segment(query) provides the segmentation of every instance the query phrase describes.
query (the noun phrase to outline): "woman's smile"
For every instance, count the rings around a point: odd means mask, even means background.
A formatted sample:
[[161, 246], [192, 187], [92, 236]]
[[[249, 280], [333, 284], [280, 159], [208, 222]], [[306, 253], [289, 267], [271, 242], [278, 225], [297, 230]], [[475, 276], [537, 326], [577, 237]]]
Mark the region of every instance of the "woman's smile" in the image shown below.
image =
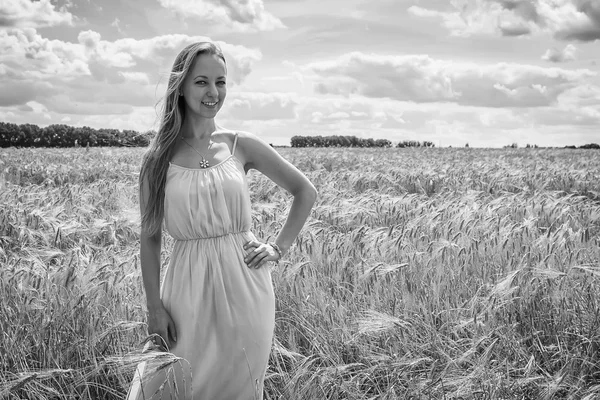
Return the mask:
[[216, 107], [219, 102], [217, 101], [212, 102], [208, 101], [203, 101], [201, 102], [205, 107], [210, 108], [216, 108]]

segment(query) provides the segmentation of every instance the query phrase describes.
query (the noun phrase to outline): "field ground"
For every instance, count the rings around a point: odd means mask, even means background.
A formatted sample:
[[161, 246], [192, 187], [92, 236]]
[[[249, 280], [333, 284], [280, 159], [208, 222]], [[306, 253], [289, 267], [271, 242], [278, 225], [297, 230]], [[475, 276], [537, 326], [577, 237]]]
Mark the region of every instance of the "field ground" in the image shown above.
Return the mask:
[[[600, 155], [599, 151], [547, 149], [277, 149], [311, 178], [320, 194], [310, 220], [283, 263], [272, 272], [277, 301], [276, 332], [265, 389], [265, 399], [591, 399], [600, 398]], [[145, 357], [168, 369], [181, 362], [171, 357], [139, 354], [145, 335], [144, 297], [139, 264], [137, 178], [142, 149], [0, 149], [0, 399], [123, 399], [137, 362]], [[273, 238], [281, 226], [291, 198], [260, 174], [250, 173], [255, 235], [265, 239]], [[166, 237], [162, 262], [167, 263], [172, 241]]]

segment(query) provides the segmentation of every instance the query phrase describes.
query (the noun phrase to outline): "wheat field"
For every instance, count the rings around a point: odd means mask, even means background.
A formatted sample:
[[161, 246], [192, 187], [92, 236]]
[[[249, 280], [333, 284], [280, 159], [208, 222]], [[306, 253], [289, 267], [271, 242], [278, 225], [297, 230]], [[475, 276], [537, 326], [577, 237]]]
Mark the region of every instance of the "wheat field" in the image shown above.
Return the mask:
[[[272, 272], [277, 304], [275, 336], [265, 386], [264, 399], [599, 399], [600, 395], [600, 152], [589, 150], [543, 149], [282, 149], [277, 149], [308, 176], [320, 193], [306, 226], [284, 260]], [[143, 149], [79, 148], [75, 149], [0, 149], [0, 399], [124, 399], [137, 362], [148, 359], [157, 368], [171, 368], [182, 361], [166, 354], [141, 352], [146, 337], [144, 296], [139, 263], [137, 177]], [[253, 206], [253, 230], [258, 238], [274, 239], [292, 202], [288, 195], [258, 173], [251, 171], [249, 180]], [[172, 240], [164, 234], [163, 267], [168, 261]]]

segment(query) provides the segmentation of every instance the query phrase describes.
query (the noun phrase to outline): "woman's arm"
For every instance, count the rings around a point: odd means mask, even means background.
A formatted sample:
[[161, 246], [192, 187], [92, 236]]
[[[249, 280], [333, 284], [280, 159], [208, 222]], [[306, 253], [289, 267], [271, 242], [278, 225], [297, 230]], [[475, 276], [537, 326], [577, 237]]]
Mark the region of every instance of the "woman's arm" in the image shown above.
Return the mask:
[[[173, 343], [176, 339], [175, 325], [165, 308], [160, 297], [160, 259], [162, 236], [160, 230], [156, 235], [150, 236], [146, 231], [142, 224], [140, 238], [140, 260], [144, 287], [146, 295], [148, 318], [148, 334], [154, 334], [155, 333], [161, 336], [168, 348], [172, 347]], [[140, 211], [142, 216], [145, 211], [148, 200], [149, 189], [146, 180], [140, 189]]]
[[142, 228], [140, 240], [140, 257], [143, 282], [146, 295], [147, 308], [149, 312], [163, 305], [160, 297], [160, 262], [161, 240], [161, 233], [150, 237]]
[[[244, 163], [246, 169], [256, 169], [269, 178], [275, 183], [289, 192], [293, 197], [292, 205], [284, 225], [275, 242], [284, 254], [288, 250], [306, 222], [317, 196], [316, 189], [303, 173], [285, 159], [269, 145], [253, 134], [240, 132], [238, 138], [238, 148], [241, 153], [238, 158]], [[255, 241], [246, 244], [245, 249], [251, 250], [245, 259], [249, 267], [259, 268], [267, 261], [273, 261], [278, 260], [279, 256], [271, 246]]]

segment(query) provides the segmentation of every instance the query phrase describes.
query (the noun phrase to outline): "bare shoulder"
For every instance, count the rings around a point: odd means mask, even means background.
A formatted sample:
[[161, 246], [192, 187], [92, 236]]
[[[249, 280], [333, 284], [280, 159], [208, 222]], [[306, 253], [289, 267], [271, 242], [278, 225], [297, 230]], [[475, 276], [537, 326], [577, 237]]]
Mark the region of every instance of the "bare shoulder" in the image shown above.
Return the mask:
[[289, 192], [294, 195], [307, 188], [312, 191], [316, 192], [313, 186], [303, 173], [288, 161], [268, 143], [253, 133], [240, 131], [238, 134], [238, 138], [236, 154], [239, 154], [238, 158], [242, 161], [241, 157], [243, 157], [245, 170], [254, 169], [260, 172], [269, 178], [275, 183]]
[[258, 169], [260, 163], [266, 161], [280, 158], [281, 157], [273, 148], [257, 135], [253, 133], [245, 131], [237, 131], [238, 138], [236, 154], [238, 158], [245, 165], [247, 169]]
[[211, 139], [216, 142], [222, 143], [226, 143], [230, 147], [230, 149], [233, 144], [236, 132], [237, 131], [227, 129], [223, 129], [216, 132], [211, 135]]

